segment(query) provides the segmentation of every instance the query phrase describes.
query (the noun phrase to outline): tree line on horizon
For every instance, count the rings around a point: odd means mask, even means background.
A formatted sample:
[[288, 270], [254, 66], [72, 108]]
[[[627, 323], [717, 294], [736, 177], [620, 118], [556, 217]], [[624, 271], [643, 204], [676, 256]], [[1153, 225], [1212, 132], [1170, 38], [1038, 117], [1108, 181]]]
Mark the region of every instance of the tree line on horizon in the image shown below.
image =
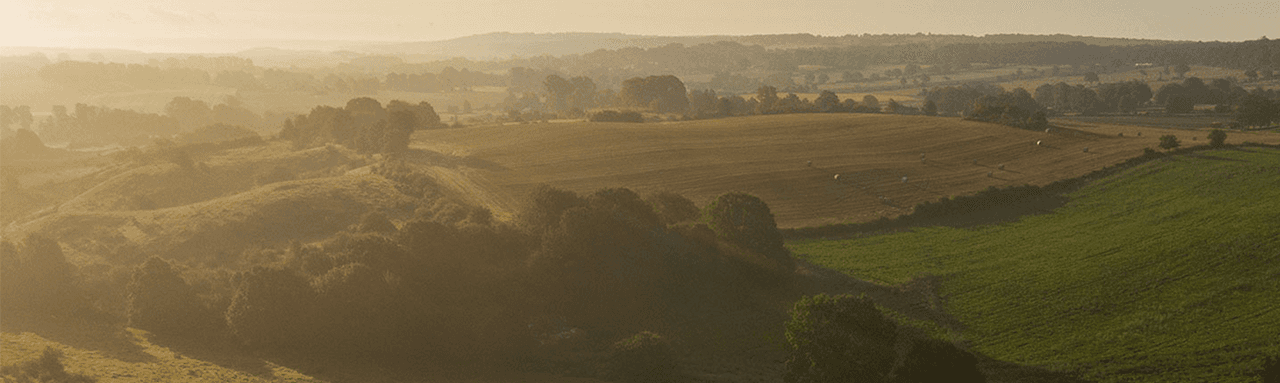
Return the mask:
[[[352, 58], [348, 63], [329, 68], [289, 69], [255, 67], [248, 58], [191, 56], [184, 59], [150, 60], [146, 65], [77, 61], [32, 61], [41, 79], [70, 87], [83, 87], [115, 81], [146, 88], [191, 84], [214, 84], [240, 89], [323, 90], [369, 94], [381, 89], [422, 92], [448, 91], [478, 86], [510, 86], [518, 93], [529, 90], [527, 71], [551, 71], [570, 76], [588, 76], [598, 83], [615, 84], [630, 78], [666, 73], [695, 74], [735, 73], [747, 70], [771, 72], [796, 72], [801, 65], [828, 67], [840, 71], [862, 71], [871, 66], [908, 64], [941, 68], [961, 68], [974, 63], [1002, 65], [1131, 66], [1136, 63], [1149, 63], [1157, 66], [1198, 65], [1260, 71], [1265, 78], [1280, 69], [1280, 41], [1265, 39], [1239, 42], [1172, 42], [1165, 44], [1119, 45], [1108, 46], [1064, 41], [929, 44], [917, 43], [785, 49], [771, 49], [728, 41], [687, 46], [678, 43], [645, 49], [637, 48], [604, 49], [584, 54], [478, 61], [455, 59], [423, 63], [406, 63], [395, 57], [372, 56]], [[549, 72], [532, 76], [539, 82]]]

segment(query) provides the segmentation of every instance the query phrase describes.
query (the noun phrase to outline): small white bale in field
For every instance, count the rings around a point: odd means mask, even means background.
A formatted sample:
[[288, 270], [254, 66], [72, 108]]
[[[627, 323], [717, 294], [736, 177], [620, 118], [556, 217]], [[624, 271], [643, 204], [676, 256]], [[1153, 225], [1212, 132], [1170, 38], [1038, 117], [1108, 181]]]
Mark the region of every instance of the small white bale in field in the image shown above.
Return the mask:
[[1038, 146], [1042, 145], [1042, 141], [1041, 140], [1037, 140], [1039, 141], [1036, 141], [1036, 145]]
[[907, 176], [903, 176], [901, 179], [901, 182], [905, 183], [908, 182], [908, 178]]
[[835, 179], [833, 180], [839, 181], [840, 177], [840, 175], [839, 174], [835, 174], [833, 178]]
[[1051, 128], [1046, 128], [1045, 131], [1045, 133], [1049, 133], [1051, 132]]

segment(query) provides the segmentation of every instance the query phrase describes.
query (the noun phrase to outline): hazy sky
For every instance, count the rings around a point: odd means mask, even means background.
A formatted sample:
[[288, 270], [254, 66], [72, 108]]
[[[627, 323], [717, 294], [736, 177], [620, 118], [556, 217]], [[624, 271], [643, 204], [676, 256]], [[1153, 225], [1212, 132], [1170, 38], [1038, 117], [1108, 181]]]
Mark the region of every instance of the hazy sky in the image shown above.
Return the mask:
[[1161, 39], [1238, 41], [1280, 36], [1280, 1], [1202, 0], [1083, 1], [1001, 0], [976, 2], [949, 0], [865, 1], [721, 0], [578, 1], [560, 0], [524, 1], [498, 0], [436, 1], [370, 0], [352, 1], [254, 0], [179, 0], [161, 1], [113, 0], [5, 0], [0, 1], [0, 46], [56, 46], [101, 47], [171, 51], [233, 51], [261, 45], [260, 40], [430, 41], [491, 32], [614, 32], [651, 35], [673, 35], [807, 33], [826, 35], [897, 33], [991, 34], [996, 33], [1063, 34]]

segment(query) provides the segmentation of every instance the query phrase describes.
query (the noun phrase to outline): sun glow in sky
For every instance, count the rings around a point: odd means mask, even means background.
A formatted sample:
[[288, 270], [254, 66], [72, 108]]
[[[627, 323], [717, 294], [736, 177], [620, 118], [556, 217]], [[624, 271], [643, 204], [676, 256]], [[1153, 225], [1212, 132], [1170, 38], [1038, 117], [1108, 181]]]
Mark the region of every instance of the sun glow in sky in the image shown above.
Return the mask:
[[178, 52], [230, 52], [288, 41], [432, 41], [492, 32], [612, 32], [649, 35], [739, 35], [789, 33], [810, 33], [820, 35], [918, 33], [986, 35], [1000, 33], [1055, 34], [1176, 40], [1235, 41], [1256, 39], [1264, 35], [1280, 36], [1280, 1], [1202, 1], [1190, 2], [1155, 0], [1125, 1], [1033, 1], [1001, 0], [974, 2], [947, 0], [894, 1], [750, 0], [544, 1], [480, 0], [411, 1], [395, 0], [333, 1], [273, 0], [171, 1], [109, 0], [7, 0], [0, 4], [0, 46], [86, 47]]

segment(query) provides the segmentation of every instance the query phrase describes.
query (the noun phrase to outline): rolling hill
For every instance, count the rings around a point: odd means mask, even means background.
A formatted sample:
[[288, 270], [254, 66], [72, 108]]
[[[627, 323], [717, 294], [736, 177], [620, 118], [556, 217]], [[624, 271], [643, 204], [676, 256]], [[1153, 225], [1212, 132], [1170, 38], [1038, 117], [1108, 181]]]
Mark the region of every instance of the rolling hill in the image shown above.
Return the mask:
[[1280, 290], [1280, 220], [1280, 149], [1247, 148], [1199, 152], [1163, 158], [1094, 182], [1071, 194], [1071, 202], [1052, 213], [1026, 217], [1018, 222], [972, 229], [933, 227], [901, 233], [844, 240], [796, 241], [789, 246], [799, 257], [859, 279], [897, 286], [923, 277], [939, 279], [939, 305], [956, 320], [938, 322], [950, 336], [993, 358], [1070, 373], [1101, 382], [1253, 382], [1264, 357], [1280, 354], [1275, 341], [1280, 338], [1280, 312], [1273, 299]]
[[[1187, 145], [1208, 132], [1091, 125], [1069, 129], [1057, 128], [1048, 133], [953, 118], [867, 114], [795, 114], [642, 124], [588, 122], [491, 126], [417, 132], [413, 147], [463, 159], [438, 168], [466, 177], [480, 189], [493, 194], [483, 198], [499, 216], [514, 210], [522, 196], [542, 182], [582, 193], [608, 187], [628, 187], [641, 192], [663, 190], [675, 191], [701, 204], [725, 192], [742, 190], [767, 200], [781, 227], [813, 226], [841, 222], [859, 222], [904, 214], [919, 202], [972, 193], [990, 186], [1041, 185], [1087, 173], [1141, 154], [1144, 147], [1156, 148], [1162, 134], [1177, 134]], [[1247, 141], [1280, 143], [1280, 135], [1230, 133], [1228, 143]]]

